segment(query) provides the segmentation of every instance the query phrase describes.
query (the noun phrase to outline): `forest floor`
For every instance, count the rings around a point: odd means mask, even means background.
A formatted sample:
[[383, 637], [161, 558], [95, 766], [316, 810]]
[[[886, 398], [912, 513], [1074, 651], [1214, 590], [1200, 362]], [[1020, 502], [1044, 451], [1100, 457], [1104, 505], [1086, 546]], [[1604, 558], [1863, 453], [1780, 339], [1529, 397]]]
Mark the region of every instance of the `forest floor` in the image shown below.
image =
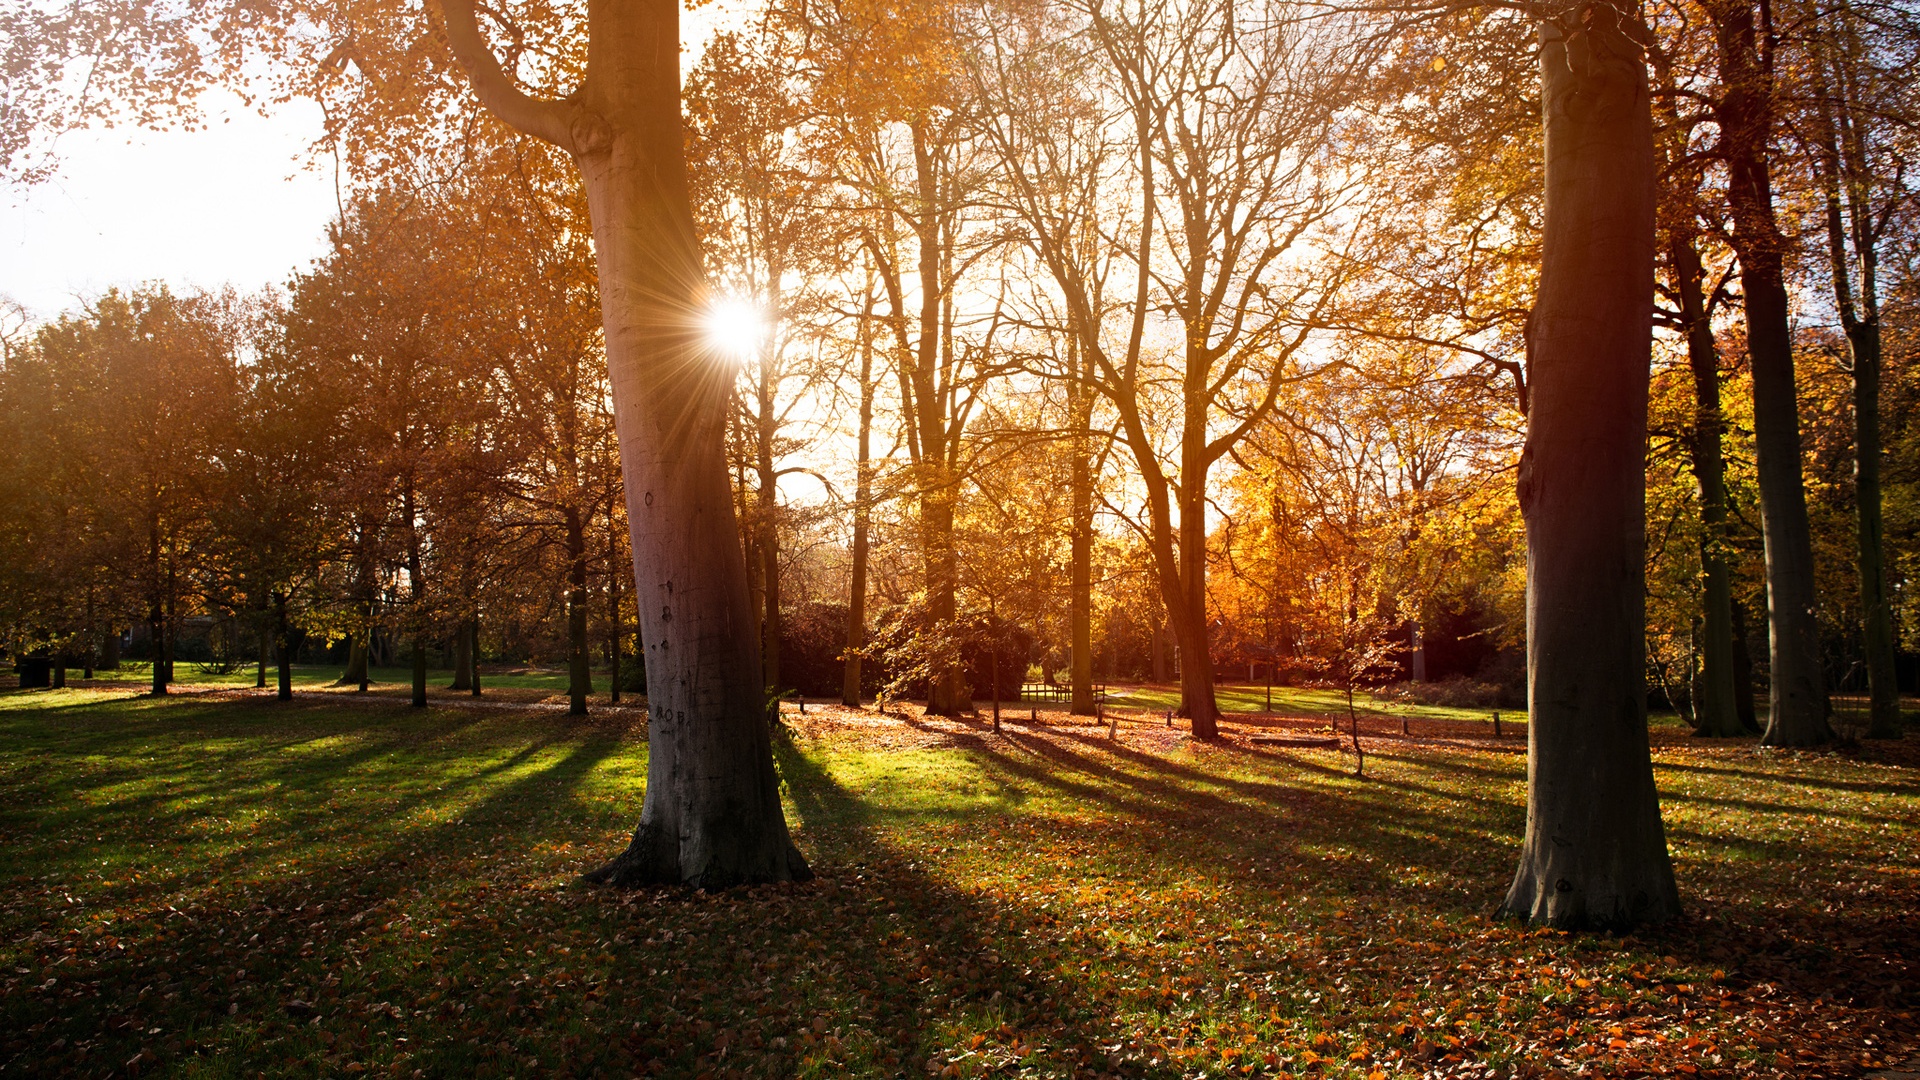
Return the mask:
[[1675, 724], [1655, 727], [1655, 764], [1686, 917], [1626, 938], [1533, 931], [1489, 917], [1512, 871], [1524, 818], [1524, 736], [1472, 720], [1362, 718], [1366, 777], [1355, 778], [1353, 752], [1266, 741], [1322, 736], [1325, 717], [1232, 718], [1220, 743], [1196, 744], [1154, 710], [1125, 712], [1110, 726], [1005, 709], [1000, 733], [985, 720], [789, 705], [777, 756], [794, 836], [820, 876], [810, 883], [709, 893], [582, 888], [576, 876], [620, 848], [640, 809], [646, 759], [643, 714], [628, 707], [571, 720], [526, 691], [408, 710], [401, 687], [363, 696], [305, 686], [291, 704], [247, 688], [201, 687], [161, 700], [98, 683], [59, 691], [0, 692], [0, 1075], [506, 1076], [511, 1075], [1126, 1077], [1856, 1076], [1920, 1058], [1920, 738], [1812, 754], [1690, 739]]

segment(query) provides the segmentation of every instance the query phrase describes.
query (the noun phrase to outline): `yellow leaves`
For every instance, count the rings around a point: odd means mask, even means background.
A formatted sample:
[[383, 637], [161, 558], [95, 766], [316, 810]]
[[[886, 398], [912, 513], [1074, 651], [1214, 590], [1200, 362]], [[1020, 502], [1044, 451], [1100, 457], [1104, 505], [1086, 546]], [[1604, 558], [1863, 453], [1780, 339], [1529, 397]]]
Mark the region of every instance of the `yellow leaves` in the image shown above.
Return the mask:
[[1443, 71], [1446, 66], [1446, 61], [1444, 57], [1435, 56], [1429, 66], [1431, 71], [1437, 73]]

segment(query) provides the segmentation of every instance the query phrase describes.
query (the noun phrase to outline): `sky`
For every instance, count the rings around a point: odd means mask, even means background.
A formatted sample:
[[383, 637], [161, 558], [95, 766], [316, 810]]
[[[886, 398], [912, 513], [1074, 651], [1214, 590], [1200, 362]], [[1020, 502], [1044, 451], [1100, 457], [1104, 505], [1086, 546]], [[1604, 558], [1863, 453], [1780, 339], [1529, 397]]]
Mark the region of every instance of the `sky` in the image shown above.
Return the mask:
[[[324, 252], [324, 228], [338, 211], [335, 177], [330, 158], [315, 163], [307, 151], [322, 130], [319, 107], [301, 102], [281, 106], [267, 119], [230, 96], [207, 95], [205, 131], [145, 131], [132, 127], [68, 134], [59, 142], [60, 176], [27, 190], [0, 187], [0, 295], [24, 305], [35, 322], [50, 318], [112, 288], [163, 280], [179, 292], [232, 285], [246, 291], [284, 282]], [[706, 3], [683, 16], [684, 72], [718, 26], [735, 24], [754, 4]]]
[[111, 288], [162, 280], [180, 291], [232, 284], [245, 290], [282, 282], [324, 251], [324, 229], [337, 210], [332, 162], [311, 163], [306, 149], [322, 130], [317, 105], [285, 105], [269, 120], [231, 98], [209, 100], [207, 130], [150, 132], [132, 128], [72, 133], [60, 141], [61, 173], [54, 180], [26, 190], [0, 188], [0, 293], [26, 306], [37, 320], [51, 317]]

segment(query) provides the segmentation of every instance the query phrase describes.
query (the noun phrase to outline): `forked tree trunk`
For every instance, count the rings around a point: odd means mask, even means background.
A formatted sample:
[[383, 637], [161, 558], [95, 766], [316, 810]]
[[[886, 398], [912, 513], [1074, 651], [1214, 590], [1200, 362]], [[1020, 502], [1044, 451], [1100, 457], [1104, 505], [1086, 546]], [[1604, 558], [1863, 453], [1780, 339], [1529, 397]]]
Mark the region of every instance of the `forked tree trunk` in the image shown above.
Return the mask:
[[1820, 662], [1811, 533], [1805, 497], [1788, 298], [1784, 281], [1785, 241], [1775, 219], [1769, 164], [1773, 120], [1772, 79], [1768, 58], [1762, 53], [1751, 0], [1715, 0], [1705, 6], [1714, 26], [1722, 90], [1715, 112], [1721, 132], [1719, 148], [1727, 169], [1727, 197], [1733, 224], [1730, 240], [1739, 256], [1751, 362], [1755, 453], [1760, 493], [1768, 598], [1771, 709], [1763, 742], [1770, 745], [1817, 745], [1834, 739]]
[[1546, 223], [1539, 291], [1531, 318], [1531, 403], [1518, 487], [1528, 545], [1529, 762], [1527, 827], [1521, 860], [1501, 910], [1529, 921], [1565, 929], [1630, 925], [1676, 915], [1680, 909], [1650, 763], [1644, 664], [1644, 465], [1654, 283], [1654, 161], [1648, 88], [1641, 49], [1617, 27], [1614, 9], [1600, 3], [1587, 8], [1588, 25], [1568, 30], [1548, 21], [1541, 24], [1546, 151]]
[[483, 102], [506, 122], [569, 149], [581, 172], [591, 213], [649, 688], [649, 776], [641, 818], [628, 849], [586, 877], [611, 884], [684, 883], [707, 888], [812, 876], [788, 835], [774, 770], [751, 602], [724, 457], [723, 433], [734, 366], [698, 341], [705, 286], [686, 181], [680, 111], [678, 4], [664, 1], [594, 6], [589, 15], [588, 78], [563, 102], [527, 98], [504, 74], [479, 33], [471, 0], [450, 0], [444, 7], [451, 42]]

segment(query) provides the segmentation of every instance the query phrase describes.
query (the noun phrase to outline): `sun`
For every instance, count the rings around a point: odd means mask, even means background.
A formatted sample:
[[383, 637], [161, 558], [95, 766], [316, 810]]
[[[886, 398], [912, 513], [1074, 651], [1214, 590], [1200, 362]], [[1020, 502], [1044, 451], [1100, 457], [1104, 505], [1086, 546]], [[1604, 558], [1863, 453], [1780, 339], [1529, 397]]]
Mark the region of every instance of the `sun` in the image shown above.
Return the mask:
[[756, 305], [744, 299], [725, 297], [715, 300], [710, 306], [704, 322], [707, 342], [716, 351], [744, 362], [753, 358], [762, 346], [766, 331], [765, 321]]

